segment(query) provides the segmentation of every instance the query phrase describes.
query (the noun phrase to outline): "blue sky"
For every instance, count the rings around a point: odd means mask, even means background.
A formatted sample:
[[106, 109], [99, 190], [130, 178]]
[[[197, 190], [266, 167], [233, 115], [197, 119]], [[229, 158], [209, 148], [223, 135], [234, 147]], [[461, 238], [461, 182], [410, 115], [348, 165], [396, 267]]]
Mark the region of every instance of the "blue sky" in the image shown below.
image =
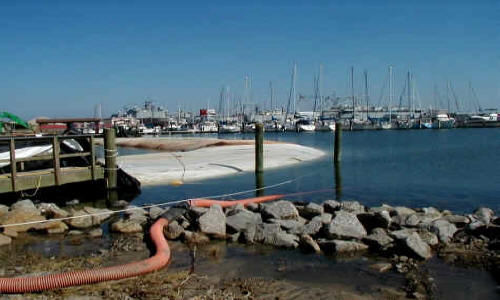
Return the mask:
[[313, 77], [320, 63], [324, 65], [323, 88], [325, 94], [345, 95], [348, 91], [348, 73], [350, 66], [354, 66], [356, 90], [361, 94], [363, 69], [369, 72], [371, 97], [377, 102], [390, 64], [394, 66], [397, 96], [401, 91], [405, 72], [410, 68], [415, 76], [421, 101], [431, 105], [435, 83], [444, 92], [446, 81], [450, 79], [460, 99], [467, 99], [469, 80], [484, 107], [500, 107], [500, 1], [245, 1], [239, 4], [234, 1], [186, 1], [182, 2], [150, 1], [0, 1], [0, 108], [28, 118], [43, 115], [53, 117], [92, 115], [95, 104], [102, 103], [104, 114], [108, 114], [127, 104], [141, 103], [147, 96], [172, 111], [179, 107], [194, 110], [206, 105], [208, 99], [214, 107], [222, 86], [229, 85], [234, 93], [242, 94], [245, 74], [253, 77], [253, 99], [258, 102], [268, 101], [269, 80], [273, 81], [279, 101], [285, 103], [290, 83], [290, 71], [294, 60], [298, 65], [298, 92], [312, 95]]

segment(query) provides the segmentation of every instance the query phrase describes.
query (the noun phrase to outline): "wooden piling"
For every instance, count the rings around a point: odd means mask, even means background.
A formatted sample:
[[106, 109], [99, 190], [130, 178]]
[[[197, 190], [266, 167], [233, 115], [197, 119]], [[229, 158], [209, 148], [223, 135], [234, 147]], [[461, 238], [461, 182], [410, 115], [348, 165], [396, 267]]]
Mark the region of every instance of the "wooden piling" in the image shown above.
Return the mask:
[[56, 186], [60, 185], [60, 147], [59, 140], [57, 136], [54, 136], [52, 139], [53, 162], [54, 172], [54, 183]]
[[340, 122], [336, 122], [335, 126], [334, 141], [334, 163], [336, 164], [340, 162], [341, 160], [341, 145], [342, 125]]
[[105, 135], [104, 136], [104, 145], [105, 167], [105, 174], [107, 189], [115, 189], [117, 186], [117, 166], [116, 162], [117, 152], [115, 140], [116, 136], [115, 128], [105, 128], [104, 131]]
[[10, 155], [11, 175], [11, 181], [12, 191], [16, 192], [16, 186], [17, 168], [17, 164], [15, 154], [15, 141], [13, 137], [12, 139], [11, 137], [9, 147], [10, 151]]
[[94, 136], [92, 136], [89, 138], [90, 148], [90, 160], [91, 174], [92, 180], [96, 180], [96, 165], [95, 146], [95, 140]]
[[264, 163], [263, 154], [263, 124], [261, 123], [256, 123], [255, 126], [255, 171], [256, 173], [260, 173], [264, 171], [264, 170], [263, 161]]

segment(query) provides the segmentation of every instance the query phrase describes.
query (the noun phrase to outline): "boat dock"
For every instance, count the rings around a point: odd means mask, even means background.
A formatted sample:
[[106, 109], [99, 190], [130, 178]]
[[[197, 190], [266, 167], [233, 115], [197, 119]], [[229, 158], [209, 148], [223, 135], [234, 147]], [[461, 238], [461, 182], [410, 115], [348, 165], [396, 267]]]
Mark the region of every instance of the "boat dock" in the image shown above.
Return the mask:
[[[0, 193], [6, 193], [17, 192], [53, 186], [58, 186], [71, 183], [90, 181], [95, 181], [104, 179], [104, 166], [96, 162], [94, 135], [79, 135], [75, 136], [67, 135], [56, 135], [52, 136], [8, 137], [4, 137], [0, 138], [0, 146], [8, 145], [9, 151], [9, 159], [0, 159], [0, 165], [4, 168], [11, 169], [9, 173], [0, 174]], [[61, 153], [61, 143], [72, 140], [84, 141], [91, 145], [90, 151], [84, 152], [80, 151], [73, 153]], [[37, 155], [21, 155], [21, 150], [15, 147], [20, 143], [38, 145], [43, 144], [46, 146], [38, 146], [38, 148], [45, 147], [42, 152]], [[26, 168], [26, 164], [34, 162], [40, 163], [41, 168]], [[68, 164], [67, 161], [82, 158], [77, 165]]]

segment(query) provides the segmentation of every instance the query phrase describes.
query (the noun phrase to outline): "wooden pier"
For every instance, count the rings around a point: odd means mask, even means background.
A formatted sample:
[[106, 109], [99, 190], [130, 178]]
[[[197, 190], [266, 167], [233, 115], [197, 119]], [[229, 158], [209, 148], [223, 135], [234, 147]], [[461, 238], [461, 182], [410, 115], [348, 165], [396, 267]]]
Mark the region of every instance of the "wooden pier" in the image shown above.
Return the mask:
[[[0, 193], [18, 192], [23, 191], [80, 182], [93, 181], [104, 179], [105, 171], [105, 167], [96, 163], [95, 143], [94, 139], [98, 136], [90, 135], [67, 135], [63, 136], [56, 135], [52, 136], [32, 137], [4, 137], [0, 138], [0, 144], [9, 145], [10, 159], [6, 159], [0, 160], [0, 163], [10, 163], [10, 174], [0, 174]], [[32, 142], [37, 144], [43, 142], [47, 145], [52, 144], [52, 153], [48, 155], [40, 155], [22, 158], [16, 158], [16, 143], [27, 143]], [[81, 141], [85, 140], [91, 145], [90, 151], [64, 154], [60, 151], [61, 141], [72, 139]], [[25, 163], [34, 161], [51, 161], [51, 167], [37, 170], [25, 170]], [[61, 162], [71, 158], [79, 158], [77, 157], [88, 158], [85, 166], [61, 166]]]

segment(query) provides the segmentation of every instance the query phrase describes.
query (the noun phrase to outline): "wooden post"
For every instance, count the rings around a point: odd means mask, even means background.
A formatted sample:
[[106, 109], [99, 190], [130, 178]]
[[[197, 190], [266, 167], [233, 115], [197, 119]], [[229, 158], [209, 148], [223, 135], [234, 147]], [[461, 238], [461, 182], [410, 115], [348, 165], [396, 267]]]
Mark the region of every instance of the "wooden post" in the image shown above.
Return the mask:
[[104, 136], [104, 145], [105, 167], [106, 181], [108, 189], [115, 189], [117, 186], [117, 169], [116, 160], [117, 152], [115, 140], [116, 135], [114, 128], [105, 128], [104, 131], [105, 135]]
[[17, 170], [17, 166], [15, 154], [15, 142], [14, 138], [11, 138], [10, 141], [9, 147], [10, 151], [10, 155], [11, 173], [11, 181], [12, 191], [15, 192], [16, 190], [16, 182]]
[[94, 136], [90, 136], [89, 140], [90, 144], [90, 156], [91, 168], [91, 172], [92, 180], [94, 181], [96, 178], [96, 161], [95, 152], [95, 148], [94, 143], [95, 145]]
[[263, 124], [261, 123], [256, 123], [255, 128], [255, 172], [257, 173], [261, 173], [264, 171], [263, 160]]
[[56, 186], [60, 184], [60, 159], [59, 157], [60, 153], [60, 149], [59, 140], [57, 136], [53, 136], [52, 143], [53, 149], [53, 156], [54, 176], [54, 182]]
[[341, 122], [336, 122], [335, 126], [334, 141], [334, 163], [336, 164], [340, 162], [341, 160], [341, 140], [342, 130], [342, 126]]

